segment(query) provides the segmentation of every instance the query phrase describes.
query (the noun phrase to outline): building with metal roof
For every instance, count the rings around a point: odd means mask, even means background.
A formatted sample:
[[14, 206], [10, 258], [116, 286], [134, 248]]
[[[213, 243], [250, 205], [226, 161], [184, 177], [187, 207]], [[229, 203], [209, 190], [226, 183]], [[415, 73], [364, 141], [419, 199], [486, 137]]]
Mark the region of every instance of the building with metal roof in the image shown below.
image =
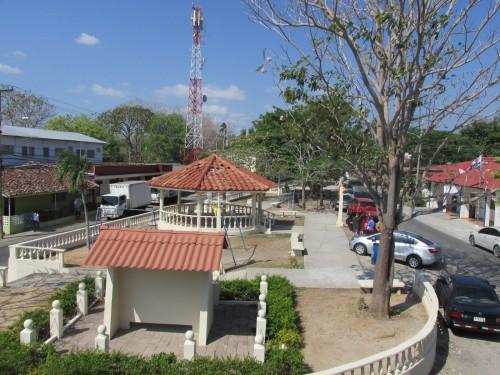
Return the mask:
[[57, 155], [63, 151], [79, 152], [93, 162], [102, 162], [103, 158], [103, 148], [106, 142], [89, 136], [74, 132], [58, 131], [35, 128], [29, 128], [10, 126], [2, 126], [1, 149], [4, 166], [13, 166], [23, 164], [27, 162], [53, 162], [57, 160]]

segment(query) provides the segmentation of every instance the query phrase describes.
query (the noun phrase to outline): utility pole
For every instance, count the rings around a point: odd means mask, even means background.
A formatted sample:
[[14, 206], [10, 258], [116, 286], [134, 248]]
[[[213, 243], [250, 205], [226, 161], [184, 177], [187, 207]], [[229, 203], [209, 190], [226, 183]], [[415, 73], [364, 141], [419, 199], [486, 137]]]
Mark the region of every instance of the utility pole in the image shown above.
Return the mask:
[[2, 121], [2, 93], [11, 92], [13, 91], [13, 88], [0, 88], [0, 239], [4, 238], [3, 224], [4, 208], [3, 188], [2, 190], [3, 181], [2, 180], [3, 176], [2, 153], [3, 155], [2, 142], [2, 127], [1, 129]]

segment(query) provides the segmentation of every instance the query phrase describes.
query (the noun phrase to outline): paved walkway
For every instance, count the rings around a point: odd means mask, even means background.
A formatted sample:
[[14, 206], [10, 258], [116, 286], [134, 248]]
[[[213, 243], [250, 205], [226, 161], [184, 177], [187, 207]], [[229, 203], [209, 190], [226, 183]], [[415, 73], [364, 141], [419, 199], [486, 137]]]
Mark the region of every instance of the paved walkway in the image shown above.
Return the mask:
[[337, 216], [332, 213], [324, 213], [305, 212], [304, 240], [308, 255], [304, 256], [304, 269], [258, 268], [250, 268], [227, 273], [223, 277], [224, 279], [251, 278], [261, 274], [286, 276], [296, 287], [321, 288], [358, 288], [357, 279], [363, 272], [353, 252], [349, 251], [349, 245], [343, 229], [335, 226]]
[[[197, 354], [202, 356], [235, 357], [243, 358], [249, 356], [253, 351], [257, 309], [256, 305], [228, 305], [222, 304], [215, 307], [213, 324], [210, 333], [207, 346], [197, 346]], [[169, 326], [154, 324], [133, 324], [129, 330], [119, 330], [110, 342], [110, 351], [119, 351], [123, 353], [136, 355], [149, 356], [163, 352], [173, 352], [179, 359], [183, 359], [183, 344], [185, 340], [185, 332], [191, 327]], [[71, 328], [65, 332], [65, 336], [60, 340], [56, 341], [56, 349], [62, 352], [93, 349], [97, 328], [103, 321], [103, 305], [93, 308], [91, 313], [79, 321]]]

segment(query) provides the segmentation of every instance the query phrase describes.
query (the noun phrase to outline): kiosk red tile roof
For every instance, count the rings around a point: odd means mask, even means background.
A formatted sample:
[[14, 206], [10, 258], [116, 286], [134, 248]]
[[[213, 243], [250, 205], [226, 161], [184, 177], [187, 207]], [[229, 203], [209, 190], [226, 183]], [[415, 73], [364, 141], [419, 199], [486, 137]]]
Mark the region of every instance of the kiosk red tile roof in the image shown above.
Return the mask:
[[221, 259], [224, 236], [223, 232], [217, 233], [132, 229], [128, 228], [109, 228], [103, 227], [95, 243], [84, 261], [84, 265], [157, 270], [186, 271], [214, 271], [219, 269]]
[[215, 153], [205, 158], [192, 163], [178, 170], [154, 178], [149, 181], [149, 185], [153, 187], [165, 188], [182, 190], [203, 191], [266, 191], [275, 185], [273, 182], [221, 157], [221, 156]]

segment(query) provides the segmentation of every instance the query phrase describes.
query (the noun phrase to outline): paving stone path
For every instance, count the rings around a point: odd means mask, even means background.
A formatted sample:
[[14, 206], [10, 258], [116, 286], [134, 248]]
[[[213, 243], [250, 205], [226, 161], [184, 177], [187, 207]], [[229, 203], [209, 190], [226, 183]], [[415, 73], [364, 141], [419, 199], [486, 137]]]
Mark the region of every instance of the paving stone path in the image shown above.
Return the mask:
[[[233, 357], [237, 356], [242, 358], [250, 355], [253, 351], [257, 310], [256, 305], [231, 305], [222, 304], [215, 306], [214, 319], [206, 347], [197, 346], [197, 354], [203, 356]], [[149, 356], [163, 352], [175, 354], [181, 360], [183, 356], [183, 344], [185, 340], [185, 333], [190, 327], [168, 326], [153, 324], [133, 324], [129, 330], [119, 330], [110, 342], [110, 351], [119, 351], [127, 354]], [[71, 328], [66, 331], [64, 337], [56, 342], [57, 351], [63, 352], [93, 349], [97, 328], [103, 321], [104, 308], [102, 304], [92, 309], [91, 313], [79, 321]]]

